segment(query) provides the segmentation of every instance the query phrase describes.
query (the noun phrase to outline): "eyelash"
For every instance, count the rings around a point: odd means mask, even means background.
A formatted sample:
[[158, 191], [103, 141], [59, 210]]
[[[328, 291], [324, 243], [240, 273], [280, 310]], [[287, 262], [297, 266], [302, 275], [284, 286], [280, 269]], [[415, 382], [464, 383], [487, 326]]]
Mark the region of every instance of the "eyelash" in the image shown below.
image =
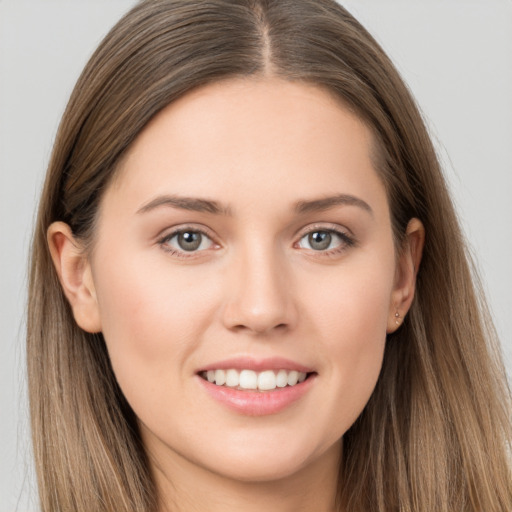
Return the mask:
[[[332, 249], [326, 250], [304, 249], [321, 257], [331, 257], [336, 256], [350, 248], [357, 245], [356, 239], [352, 236], [341, 230], [337, 227], [329, 226], [320, 226], [316, 225], [301, 234], [299, 239], [294, 245], [295, 248], [300, 248], [299, 244], [305, 238], [314, 233], [326, 233], [337, 236], [341, 242], [339, 246]], [[175, 257], [182, 258], [192, 258], [209, 249], [188, 251], [182, 250], [178, 250], [170, 246], [169, 243], [175, 237], [185, 233], [195, 233], [207, 238], [212, 245], [219, 247], [214, 240], [212, 235], [205, 230], [198, 227], [186, 226], [175, 230], [159, 239], [158, 243], [165, 252]]]
[[305, 249], [310, 252], [322, 257], [335, 257], [339, 255], [352, 247], [357, 246], [357, 240], [351, 235], [336, 226], [314, 225], [300, 235], [299, 241], [294, 245], [297, 246], [305, 238], [314, 233], [326, 233], [334, 235], [340, 239], [340, 243], [339, 246], [332, 249], [324, 250]]
[[195, 257], [200, 253], [206, 250], [198, 251], [192, 251], [178, 250], [170, 246], [169, 243], [175, 237], [185, 233], [195, 233], [207, 238], [212, 245], [217, 245], [213, 239], [212, 235], [205, 230], [194, 226], [185, 226], [175, 230], [167, 234], [158, 240], [158, 243], [163, 250], [173, 256], [180, 258], [191, 258]]

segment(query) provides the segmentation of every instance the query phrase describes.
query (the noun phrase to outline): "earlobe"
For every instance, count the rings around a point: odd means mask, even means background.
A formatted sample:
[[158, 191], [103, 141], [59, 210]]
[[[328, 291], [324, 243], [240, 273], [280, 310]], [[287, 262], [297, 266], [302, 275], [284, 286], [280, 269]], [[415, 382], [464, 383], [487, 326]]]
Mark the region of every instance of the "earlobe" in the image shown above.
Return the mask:
[[55, 222], [50, 225], [47, 232], [47, 239], [52, 259], [58, 275], [63, 291], [71, 306], [75, 320], [80, 327], [86, 331], [93, 333], [101, 331], [101, 323], [95, 288], [90, 264], [87, 257], [84, 253], [80, 244], [74, 237], [70, 227], [62, 222]]
[[388, 319], [387, 334], [391, 333], [397, 330], [402, 323], [412, 303], [415, 291], [417, 274], [420, 266], [425, 239], [425, 230], [421, 220], [414, 218], [409, 221], [406, 231], [406, 238], [401, 252], [398, 258], [395, 285], [391, 298]]

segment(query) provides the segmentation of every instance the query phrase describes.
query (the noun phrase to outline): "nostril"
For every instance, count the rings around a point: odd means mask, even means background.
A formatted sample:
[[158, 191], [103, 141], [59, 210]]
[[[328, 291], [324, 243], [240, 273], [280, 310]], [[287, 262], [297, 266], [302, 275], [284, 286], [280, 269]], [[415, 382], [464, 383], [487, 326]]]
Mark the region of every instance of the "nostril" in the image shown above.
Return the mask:
[[254, 324], [251, 326], [244, 326], [244, 328], [247, 328], [255, 334], [260, 335], [268, 335], [272, 333], [284, 332], [289, 326], [285, 323], [281, 323], [273, 326], [272, 325], [268, 326], [267, 324], [262, 325], [258, 325]]
[[274, 325], [270, 322], [260, 321], [262, 322], [255, 321], [247, 322], [247, 324], [239, 323], [230, 327], [230, 330], [237, 332], [252, 332], [253, 334], [264, 335], [269, 334], [276, 331], [281, 332], [286, 330], [289, 326], [288, 324], [283, 322], [276, 325]]

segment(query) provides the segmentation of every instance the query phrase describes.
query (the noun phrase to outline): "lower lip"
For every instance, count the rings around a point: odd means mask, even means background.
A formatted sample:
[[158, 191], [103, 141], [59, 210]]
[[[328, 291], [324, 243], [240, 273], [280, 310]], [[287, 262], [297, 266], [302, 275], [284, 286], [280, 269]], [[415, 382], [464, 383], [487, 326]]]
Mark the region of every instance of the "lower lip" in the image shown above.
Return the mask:
[[250, 390], [244, 391], [224, 386], [218, 386], [198, 376], [197, 377], [204, 388], [214, 399], [237, 413], [249, 416], [260, 416], [276, 414], [282, 411], [302, 398], [311, 388], [317, 374], [312, 374], [303, 382], [292, 386], [288, 386], [270, 391], [259, 392]]

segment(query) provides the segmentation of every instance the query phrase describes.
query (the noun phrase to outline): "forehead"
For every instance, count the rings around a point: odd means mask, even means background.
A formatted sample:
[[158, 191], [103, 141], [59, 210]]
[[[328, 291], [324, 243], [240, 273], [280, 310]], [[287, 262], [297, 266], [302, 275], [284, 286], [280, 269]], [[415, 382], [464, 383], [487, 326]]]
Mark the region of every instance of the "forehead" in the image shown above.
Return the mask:
[[[161, 111], [138, 136], [120, 166], [117, 178], [110, 188], [127, 199], [137, 200], [154, 195], [157, 191], [183, 195], [209, 197], [213, 195], [225, 201], [252, 201], [258, 197], [263, 204], [266, 196], [286, 201], [288, 193], [299, 196], [326, 195], [334, 187], [341, 193], [366, 194], [383, 189], [372, 162], [373, 137], [367, 126], [339, 100], [318, 86], [272, 78], [228, 80], [207, 85], [190, 92]], [[267, 194], [268, 189], [277, 187], [282, 191], [280, 195]]]

